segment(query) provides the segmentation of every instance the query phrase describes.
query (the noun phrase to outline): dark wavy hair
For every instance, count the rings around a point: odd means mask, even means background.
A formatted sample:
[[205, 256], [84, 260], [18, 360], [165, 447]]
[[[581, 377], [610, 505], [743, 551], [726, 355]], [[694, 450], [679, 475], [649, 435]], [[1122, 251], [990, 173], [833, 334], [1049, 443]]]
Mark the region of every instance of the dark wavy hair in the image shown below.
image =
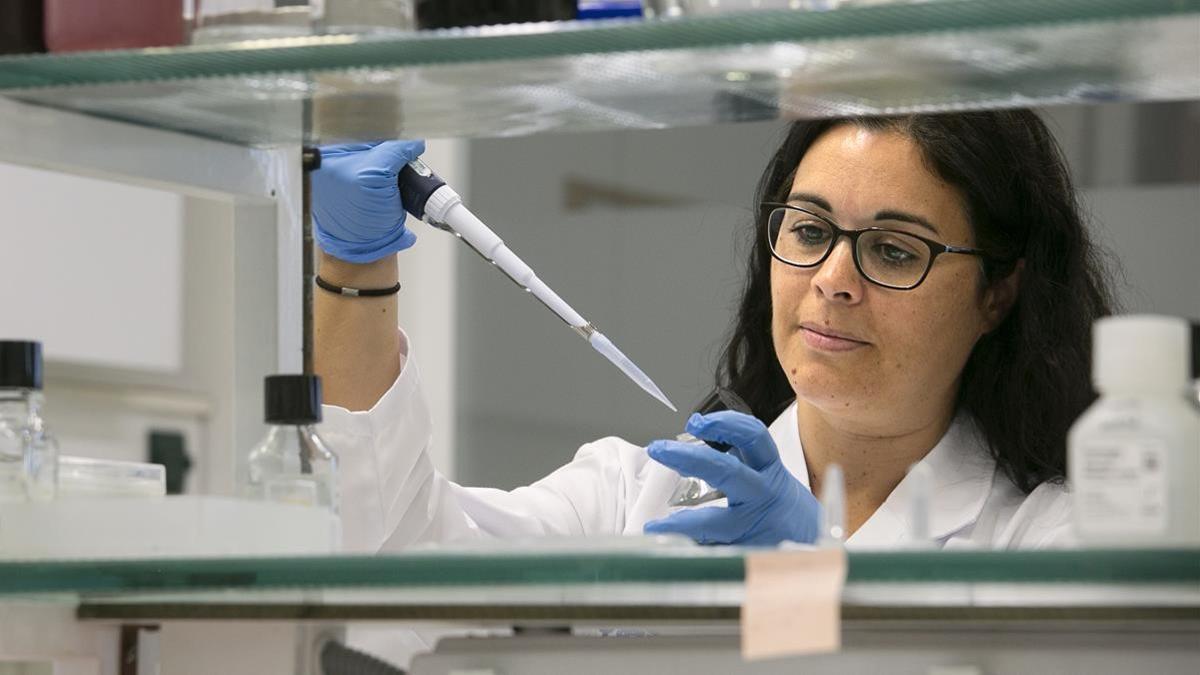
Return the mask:
[[1060, 479], [1065, 475], [1066, 436], [1071, 424], [1095, 398], [1089, 379], [1092, 323], [1113, 311], [1114, 302], [1104, 255], [1090, 240], [1064, 159], [1053, 136], [1038, 115], [1028, 109], [947, 114], [831, 119], [793, 123], [760, 180], [756, 194], [751, 250], [744, 289], [735, 322], [717, 368], [717, 383], [742, 397], [756, 417], [770, 422], [796, 398], [776, 357], [771, 333], [770, 251], [766, 242], [764, 202], [785, 202], [800, 160], [819, 137], [838, 125], [850, 124], [871, 130], [899, 132], [916, 142], [930, 171], [961, 192], [978, 247], [984, 250], [983, 284], [992, 283], [1011, 275], [1019, 259], [1024, 261], [1017, 300], [1001, 324], [978, 341], [963, 370], [957, 405], [975, 418], [999, 466], [1026, 494], [1043, 481]]

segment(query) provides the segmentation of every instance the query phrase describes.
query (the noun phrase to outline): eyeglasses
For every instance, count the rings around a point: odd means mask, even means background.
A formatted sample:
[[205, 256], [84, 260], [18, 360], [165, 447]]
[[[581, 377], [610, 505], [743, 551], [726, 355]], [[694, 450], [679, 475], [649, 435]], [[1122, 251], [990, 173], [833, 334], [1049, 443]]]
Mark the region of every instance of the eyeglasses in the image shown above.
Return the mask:
[[874, 227], [855, 230], [845, 230], [826, 217], [792, 205], [767, 203], [764, 207], [773, 207], [768, 216], [766, 233], [773, 257], [784, 263], [801, 268], [817, 267], [826, 260], [841, 237], [847, 237], [851, 242], [854, 262], [859, 273], [868, 280], [882, 287], [899, 290], [910, 290], [923, 283], [937, 257], [944, 253], [986, 256], [982, 250], [948, 245], [906, 232]]

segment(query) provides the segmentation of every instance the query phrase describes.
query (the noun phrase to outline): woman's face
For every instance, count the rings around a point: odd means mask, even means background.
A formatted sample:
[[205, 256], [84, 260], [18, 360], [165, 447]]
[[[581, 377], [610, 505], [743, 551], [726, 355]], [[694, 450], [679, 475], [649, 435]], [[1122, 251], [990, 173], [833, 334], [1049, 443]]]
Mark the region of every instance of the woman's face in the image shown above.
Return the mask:
[[[797, 268], [772, 259], [771, 276], [773, 311], [772, 331], [776, 354], [800, 402], [854, 423], [860, 430], [887, 433], [938, 423], [952, 410], [958, 379], [975, 342], [996, 321], [989, 293], [982, 292], [979, 259], [972, 255], [944, 254], [937, 257], [926, 279], [915, 290], [893, 290], [870, 283], [856, 269], [849, 239], [842, 238], [825, 261], [816, 268]], [[788, 202], [828, 217], [845, 230], [882, 227], [911, 233], [950, 245], [972, 247], [974, 239], [959, 192], [929, 171], [916, 144], [896, 131], [868, 131], [853, 125], [840, 125], [821, 136], [803, 158], [797, 170]]]

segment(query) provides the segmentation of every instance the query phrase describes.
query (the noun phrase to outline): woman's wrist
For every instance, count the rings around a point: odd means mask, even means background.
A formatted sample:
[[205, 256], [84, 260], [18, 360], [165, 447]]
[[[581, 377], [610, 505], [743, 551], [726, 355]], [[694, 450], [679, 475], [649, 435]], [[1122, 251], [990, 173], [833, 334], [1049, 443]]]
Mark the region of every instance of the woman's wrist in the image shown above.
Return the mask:
[[398, 282], [399, 272], [397, 256], [390, 255], [370, 263], [350, 263], [336, 258], [322, 250], [319, 254], [319, 266], [318, 273], [322, 279], [337, 286], [365, 289], [387, 288], [393, 286]]

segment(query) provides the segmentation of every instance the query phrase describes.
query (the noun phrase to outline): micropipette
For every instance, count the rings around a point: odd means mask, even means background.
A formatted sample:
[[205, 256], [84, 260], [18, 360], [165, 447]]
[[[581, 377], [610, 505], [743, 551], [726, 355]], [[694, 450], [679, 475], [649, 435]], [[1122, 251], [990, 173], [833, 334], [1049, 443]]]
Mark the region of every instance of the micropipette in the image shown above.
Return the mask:
[[398, 180], [402, 203], [408, 212], [432, 226], [454, 234], [521, 287], [528, 291], [645, 391], [674, 411], [678, 410], [654, 383], [605, 336], [601, 333], [536, 276], [532, 269], [510, 250], [501, 239], [463, 204], [461, 197], [430, 169], [425, 163], [418, 159], [409, 163], [401, 170]]

